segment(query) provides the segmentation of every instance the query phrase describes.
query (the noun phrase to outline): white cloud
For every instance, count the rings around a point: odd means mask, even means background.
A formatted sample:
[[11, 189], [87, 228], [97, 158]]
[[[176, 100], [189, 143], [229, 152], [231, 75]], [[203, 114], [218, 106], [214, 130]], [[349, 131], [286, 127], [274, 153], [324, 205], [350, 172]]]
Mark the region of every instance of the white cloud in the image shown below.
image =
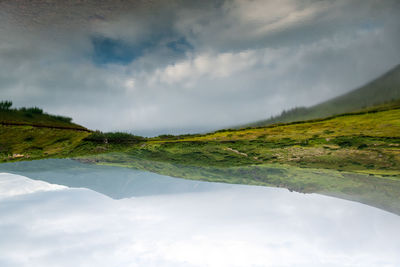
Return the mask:
[[203, 192], [169, 195], [159, 195], [119, 200], [112, 200], [89, 190], [77, 189], [33, 193], [0, 200], [0, 265], [5, 266], [27, 266], [31, 267], [62, 266], [270, 266], [398, 266], [400, 262], [398, 251], [400, 236], [398, 226], [400, 217], [362, 204], [316, 195], [291, 193], [286, 190], [249, 186], [230, 185], [218, 190]]
[[0, 199], [10, 197], [29, 194], [37, 192], [50, 191], [57, 190], [66, 189], [67, 187], [59, 185], [50, 184], [42, 181], [35, 181], [23, 176], [10, 174], [6, 173], [0, 173]]
[[175, 63], [170, 64], [161, 69], [157, 69], [153, 74], [151, 74], [149, 79], [151, 84], [155, 82], [164, 83], [170, 85], [190, 80], [192, 84], [203, 78], [226, 78], [239, 72], [244, 71], [254, 66], [257, 61], [256, 54], [252, 51], [242, 51], [244, 52], [232, 53], [225, 53], [213, 54], [207, 53], [196, 55], [189, 55], [188, 58]]

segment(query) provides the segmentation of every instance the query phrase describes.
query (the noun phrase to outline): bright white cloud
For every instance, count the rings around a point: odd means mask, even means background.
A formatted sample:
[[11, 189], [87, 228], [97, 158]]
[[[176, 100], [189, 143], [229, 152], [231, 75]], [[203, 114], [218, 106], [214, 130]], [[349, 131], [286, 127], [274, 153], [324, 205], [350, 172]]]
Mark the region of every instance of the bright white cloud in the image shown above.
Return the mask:
[[0, 173], [0, 199], [3, 198], [12, 197], [16, 196], [29, 194], [37, 192], [50, 191], [57, 190], [66, 189], [67, 187], [59, 185], [50, 184], [42, 181], [35, 181], [23, 176], [18, 175], [14, 175], [6, 173]]
[[150, 74], [150, 83], [152, 84], [156, 81], [162, 84], [176, 84], [181, 82], [188, 81], [192, 84], [198, 83], [201, 78], [227, 78], [239, 72], [247, 70], [252, 67], [257, 61], [256, 54], [252, 51], [242, 51], [244, 52], [232, 53], [222, 53], [214, 55], [208, 54], [192, 55], [187, 59], [168, 65], [162, 69], [157, 69], [154, 74]]
[[322, 196], [291, 193], [286, 190], [261, 187], [232, 185], [221, 189], [203, 192], [169, 195], [159, 195], [119, 200], [112, 200], [89, 190], [77, 189], [34, 193], [0, 199], [0, 265], [5, 266], [27, 266], [31, 267], [64, 266], [272, 266], [399, 266], [400, 258], [398, 253], [400, 234], [398, 226], [400, 217], [362, 204]]

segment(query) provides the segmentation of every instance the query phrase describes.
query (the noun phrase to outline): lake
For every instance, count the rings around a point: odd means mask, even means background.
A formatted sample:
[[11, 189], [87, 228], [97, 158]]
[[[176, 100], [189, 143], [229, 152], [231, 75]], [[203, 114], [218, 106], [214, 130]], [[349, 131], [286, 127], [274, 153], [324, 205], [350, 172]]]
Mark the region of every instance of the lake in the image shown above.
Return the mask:
[[356, 202], [318, 194], [306, 194], [294, 192], [281, 188], [229, 184], [187, 180], [126, 168], [85, 164], [65, 159], [46, 160], [0, 164], [0, 266], [204, 266], [400, 266], [400, 216], [377, 208]]

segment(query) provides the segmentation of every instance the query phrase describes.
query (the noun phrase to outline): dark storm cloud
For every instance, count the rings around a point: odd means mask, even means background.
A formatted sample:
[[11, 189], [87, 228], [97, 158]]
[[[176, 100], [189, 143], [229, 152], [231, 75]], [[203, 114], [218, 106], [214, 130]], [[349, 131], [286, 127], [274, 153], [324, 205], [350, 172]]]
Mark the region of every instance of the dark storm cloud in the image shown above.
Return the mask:
[[394, 0], [378, 1], [373, 0], [331, 1], [292, 0], [272, 1], [94, 1], [0, 1], [0, 97], [11, 99], [18, 105], [38, 105], [51, 112], [74, 116], [75, 121], [91, 128], [107, 130], [130, 130], [142, 133], [190, 129], [197, 130], [224, 127], [264, 118], [293, 106], [310, 105], [348, 91], [369, 81], [400, 62], [400, 41], [399, 2]]

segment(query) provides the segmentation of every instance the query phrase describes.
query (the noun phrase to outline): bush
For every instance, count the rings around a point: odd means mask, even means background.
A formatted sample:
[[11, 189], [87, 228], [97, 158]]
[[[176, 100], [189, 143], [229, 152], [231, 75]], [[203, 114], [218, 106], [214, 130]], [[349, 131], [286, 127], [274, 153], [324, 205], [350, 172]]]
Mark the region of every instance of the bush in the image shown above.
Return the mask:
[[363, 149], [368, 147], [368, 145], [367, 145], [363, 143], [364, 144], [360, 144], [357, 148], [358, 149]]
[[31, 113], [24, 113], [24, 116], [28, 118], [33, 118], [33, 114]]
[[361, 140], [359, 138], [355, 137], [347, 137], [343, 136], [341, 137], [336, 137], [333, 141], [333, 142], [341, 147], [341, 148], [352, 147], [359, 145], [361, 142]]
[[63, 116], [51, 116], [54, 117], [56, 120], [68, 123], [71, 123], [72, 122], [72, 118]]
[[37, 107], [26, 108], [25, 107], [18, 109], [26, 114], [43, 114], [43, 110]]
[[160, 135], [156, 137], [162, 139], [169, 139], [167, 140], [176, 139], [179, 137], [174, 135], [168, 134], [162, 134], [164, 135]]
[[140, 136], [136, 136], [128, 133], [118, 132], [103, 133], [99, 131], [96, 131], [89, 136], [84, 139], [87, 141], [98, 143], [123, 144], [134, 143], [144, 140], [144, 138]]
[[10, 110], [10, 109], [12, 106], [12, 102], [10, 101], [0, 101], [0, 110]]

